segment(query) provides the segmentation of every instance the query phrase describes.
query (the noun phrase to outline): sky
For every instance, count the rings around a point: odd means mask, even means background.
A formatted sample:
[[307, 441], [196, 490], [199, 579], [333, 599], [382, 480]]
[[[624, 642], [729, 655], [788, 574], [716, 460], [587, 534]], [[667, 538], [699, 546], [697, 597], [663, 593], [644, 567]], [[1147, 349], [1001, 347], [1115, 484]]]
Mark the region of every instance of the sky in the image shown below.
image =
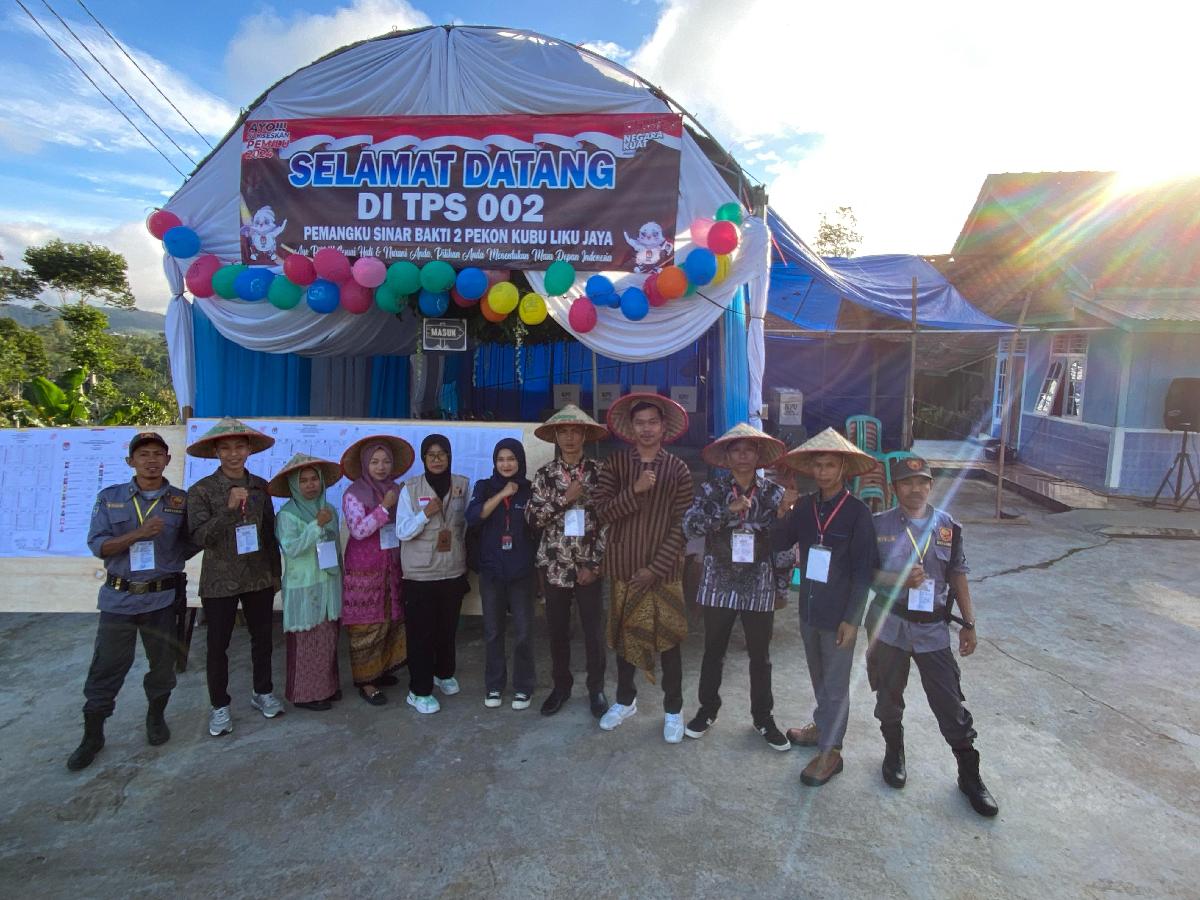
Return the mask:
[[[0, 4], [0, 249], [6, 265], [18, 264], [25, 247], [57, 237], [101, 243], [125, 254], [138, 307], [162, 311], [168, 300], [159, 244], [144, 229], [145, 216], [171, 196], [204, 153], [232, 127], [239, 113], [275, 81], [339, 46], [392, 30], [442, 23], [499, 25], [529, 29], [598, 50], [656, 84], [690, 112], [768, 189], [771, 204], [803, 239], [813, 240], [822, 214], [852, 206], [863, 238], [859, 253], [944, 253], [950, 250], [987, 174], [996, 172], [1118, 170], [1136, 184], [1200, 169], [1200, 119], [1194, 111], [1196, 34], [1200, 11], [1176, 2], [1107, 3], [1062, 1], [813, 3], [802, 0], [611, 0], [405, 2], [401, 0], [138, 2], [116, 0], [20, 0], [170, 160], [153, 150], [36, 26], [16, 0]], [[55, 11], [163, 128], [170, 140], [141, 114], [55, 17]], [[89, 9], [188, 119], [189, 127], [88, 14]]]

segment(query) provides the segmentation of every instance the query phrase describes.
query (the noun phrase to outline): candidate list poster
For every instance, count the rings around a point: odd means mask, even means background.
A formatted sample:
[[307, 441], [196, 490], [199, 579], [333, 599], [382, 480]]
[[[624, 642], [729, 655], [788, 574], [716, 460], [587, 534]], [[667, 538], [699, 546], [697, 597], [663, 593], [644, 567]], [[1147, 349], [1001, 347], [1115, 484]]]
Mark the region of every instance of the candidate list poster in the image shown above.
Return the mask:
[[673, 260], [683, 119], [675, 114], [590, 114], [542, 116], [453, 116], [291, 119], [247, 122], [244, 127], [241, 172], [241, 239], [243, 263], [276, 266], [293, 252], [310, 256], [324, 247], [335, 247], [350, 257], [377, 256], [386, 262], [443, 260], [457, 267], [543, 269], [560, 258], [582, 271], [653, 271]]

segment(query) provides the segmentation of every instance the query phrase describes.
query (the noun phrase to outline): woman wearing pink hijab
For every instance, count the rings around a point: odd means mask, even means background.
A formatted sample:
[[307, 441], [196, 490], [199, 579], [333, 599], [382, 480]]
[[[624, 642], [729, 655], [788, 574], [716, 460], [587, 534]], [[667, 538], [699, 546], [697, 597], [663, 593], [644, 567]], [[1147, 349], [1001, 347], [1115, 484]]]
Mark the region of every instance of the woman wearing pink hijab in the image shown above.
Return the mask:
[[349, 532], [344, 561], [342, 620], [348, 631], [353, 680], [364, 700], [377, 707], [387, 702], [381, 687], [398, 683], [393, 672], [405, 664], [407, 653], [401, 587], [401, 567], [399, 541], [423, 529], [426, 520], [423, 513], [412, 514], [403, 509], [397, 517], [400, 489], [395, 479], [409, 469], [415, 457], [412, 447], [399, 437], [376, 435], [357, 440], [342, 456], [342, 471], [353, 481], [343, 497], [343, 513]]

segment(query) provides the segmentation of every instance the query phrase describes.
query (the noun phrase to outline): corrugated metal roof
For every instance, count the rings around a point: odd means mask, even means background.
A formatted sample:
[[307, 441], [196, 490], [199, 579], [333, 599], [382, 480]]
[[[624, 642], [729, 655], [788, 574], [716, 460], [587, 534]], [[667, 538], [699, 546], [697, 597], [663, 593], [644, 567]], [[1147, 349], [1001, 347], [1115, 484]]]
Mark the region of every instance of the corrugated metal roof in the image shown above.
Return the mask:
[[1161, 322], [1200, 323], [1200, 295], [1194, 294], [1181, 297], [1130, 296], [1125, 297], [1103, 294], [1090, 300], [1099, 312], [1105, 311], [1119, 318], [1141, 322]]

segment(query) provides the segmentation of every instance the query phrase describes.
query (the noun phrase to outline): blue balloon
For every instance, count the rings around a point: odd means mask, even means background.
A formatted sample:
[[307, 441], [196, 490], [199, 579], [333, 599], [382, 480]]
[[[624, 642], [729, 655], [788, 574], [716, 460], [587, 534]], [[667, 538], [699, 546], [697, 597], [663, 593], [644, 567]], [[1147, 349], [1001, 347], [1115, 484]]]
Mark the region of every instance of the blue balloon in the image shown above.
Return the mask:
[[487, 276], [480, 268], [468, 267], [458, 273], [455, 286], [459, 295], [467, 300], [477, 300], [483, 297], [489, 286]]
[[611, 280], [605, 276], [597, 274], [590, 277], [585, 286], [585, 295], [594, 302], [612, 306], [611, 295], [615, 295], [615, 289]]
[[249, 267], [240, 272], [235, 278], [234, 287], [238, 297], [247, 301], [261, 301], [267, 297], [271, 283], [276, 276], [266, 267]]
[[199, 254], [201, 247], [201, 242], [199, 237], [193, 229], [180, 225], [167, 230], [163, 237], [164, 248], [169, 255], [176, 258], [187, 259]]
[[630, 287], [625, 290], [620, 298], [619, 305], [623, 315], [631, 321], [639, 321], [647, 316], [649, 309], [649, 302], [647, 296], [640, 288]]
[[432, 292], [422, 289], [418, 297], [418, 306], [421, 314], [427, 317], [439, 317], [445, 314], [448, 308], [450, 298], [448, 292]]
[[338, 308], [340, 303], [340, 290], [337, 284], [325, 279], [317, 279], [307, 288], [307, 303], [313, 311], [322, 314], [329, 314]]
[[705, 248], [694, 248], [685, 259], [682, 267], [690, 284], [700, 286], [707, 285], [715, 278], [718, 267], [717, 257], [712, 251]]

